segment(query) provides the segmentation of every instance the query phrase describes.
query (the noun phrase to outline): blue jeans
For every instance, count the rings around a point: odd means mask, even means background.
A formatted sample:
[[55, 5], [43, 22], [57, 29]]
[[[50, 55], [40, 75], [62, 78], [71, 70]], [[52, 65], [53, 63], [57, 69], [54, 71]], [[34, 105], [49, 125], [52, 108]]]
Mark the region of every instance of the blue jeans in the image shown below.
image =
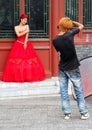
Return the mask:
[[75, 92], [77, 99], [77, 103], [80, 114], [83, 114], [88, 112], [87, 106], [85, 102], [83, 91], [82, 87], [82, 83], [80, 73], [80, 71], [78, 67], [77, 69], [69, 71], [63, 71], [59, 70], [59, 77], [60, 89], [62, 104], [62, 112], [63, 110], [64, 114], [71, 113], [70, 102], [69, 96], [68, 93], [68, 82], [70, 79], [73, 84]]

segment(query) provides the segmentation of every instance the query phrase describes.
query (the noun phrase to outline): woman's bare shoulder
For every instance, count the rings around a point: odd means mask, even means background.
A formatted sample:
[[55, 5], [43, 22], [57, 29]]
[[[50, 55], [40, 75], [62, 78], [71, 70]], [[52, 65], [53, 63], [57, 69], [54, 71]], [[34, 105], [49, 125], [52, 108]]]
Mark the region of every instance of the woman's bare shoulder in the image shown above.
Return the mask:
[[28, 24], [24, 26], [28, 27], [26, 28], [29, 28], [29, 25]]
[[14, 28], [18, 29], [19, 27], [19, 25], [15, 26]]

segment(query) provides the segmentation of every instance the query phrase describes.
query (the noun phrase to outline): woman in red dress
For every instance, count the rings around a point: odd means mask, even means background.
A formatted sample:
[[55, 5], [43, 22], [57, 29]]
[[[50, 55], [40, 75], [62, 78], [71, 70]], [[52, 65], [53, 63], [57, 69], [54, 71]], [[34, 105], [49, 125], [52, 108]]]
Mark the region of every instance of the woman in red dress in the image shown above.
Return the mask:
[[4, 71], [2, 78], [3, 81], [10, 82], [29, 82], [40, 81], [45, 79], [45, 74], [43, 66], [32, 45], [31, 43], [32, 42], [28, 40], [29, 31], [29, 27], [27, 23], [27, 21], [28, 15], [26, 14], [22, 14], [20, 18], [20, 22], [19, 25], [15, 26], [15, 32], [17, 36], [17, 38], [14, 43], [7, 60]]

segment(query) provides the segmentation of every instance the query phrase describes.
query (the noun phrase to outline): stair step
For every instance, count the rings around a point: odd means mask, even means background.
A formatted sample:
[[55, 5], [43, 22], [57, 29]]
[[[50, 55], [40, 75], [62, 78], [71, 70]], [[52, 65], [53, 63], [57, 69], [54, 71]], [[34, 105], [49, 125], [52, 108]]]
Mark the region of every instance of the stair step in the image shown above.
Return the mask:
[[57, 78], [50, 78], [52, 79], [47, 79], [43, 81], [30, 83], [28, 82], [21, 83], [15, 82], [17, 83], [13, 82], [2, 82], [1, 80], [0, 85], [0, 99], [4, 98], [15, 97], [31, 96], [36, 96], [41, 95], [39, 96], [44, 95], [50, 95], [59, 94], [60, 92], [59, 88], [59, 84]]

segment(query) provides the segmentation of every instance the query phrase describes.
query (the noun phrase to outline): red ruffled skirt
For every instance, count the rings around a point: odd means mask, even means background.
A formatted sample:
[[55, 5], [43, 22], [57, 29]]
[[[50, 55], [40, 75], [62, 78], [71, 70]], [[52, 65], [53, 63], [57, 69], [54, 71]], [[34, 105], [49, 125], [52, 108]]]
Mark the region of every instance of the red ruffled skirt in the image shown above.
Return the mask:
[[28, 40], [27, 44], [27, 48], [25, 50], [24, 48], [24, 44], [17, 40], [16, 40], [11, 50], [6, 63], [4, 71], [2, 78], [3, 81], [10, 82], [29, 82], [40, 81], [45, 79], [45, 72], [42, 64], [33, 47], [30, 40], [29, 42]]

